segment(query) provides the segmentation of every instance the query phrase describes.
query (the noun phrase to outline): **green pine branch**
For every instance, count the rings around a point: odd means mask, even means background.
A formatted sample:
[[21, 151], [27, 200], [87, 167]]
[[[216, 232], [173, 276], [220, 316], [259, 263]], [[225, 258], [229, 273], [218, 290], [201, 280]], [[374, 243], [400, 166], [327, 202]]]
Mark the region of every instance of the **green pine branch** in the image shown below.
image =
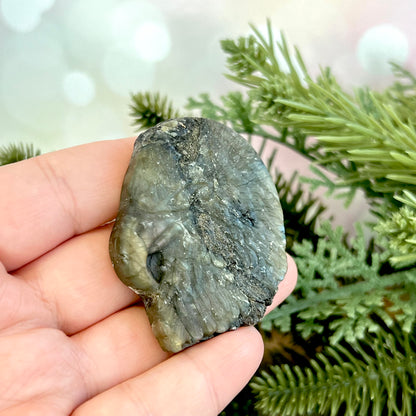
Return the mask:
[[316, 143], [306, 140], [306, 135], [298, 130], [286, 127], [276, 125], [271, 128], [264, 126], [257, 122], [261, 109], [254, 101], [251, 97], [238, 91], [234, 92], [230, 92], [220, 98], [222, 106], [214, 103], [208, 94], [204, 93], [200, 94], [198, 98], [189, 98], [186, 107], [188, 110], [199, 111], [202, 117], [209, 118], [227, 124], [236, 131], [247, 136], [250, 142], [251, 137], [256, 136], [263, 139], [263, 144], [267, 140], [275, 141], [282, 144], [300, 154], [311, 161], [315, 160], [314, 154], [319, 153]]
[[40, 155], [40, 150], [34, 148], [33, 144], [18, 143], [16, 144], [11, 144], [0, 147], [0, 166], [6, 165], [27, 159]]
[[172, 103], [168, 101], [168, 96], [161, 96], [160, 93], [142, 92], [131, 95], [132, 102], [130, 106], [130, 114], [133, 119], [133, 123], [138, 131], [144, 129], [152, 127], [159, 123], [179, 116], [179, 112], [174, 108]]
[[318, 188], [322, 188], [326, 189], [325, 196], [328, 197], [332, 197], [336, 199], [343, 199], [345, 208], [348, 208], [353, 201], [356, 194], [357, 188], [352, 186], [350, 187], [346, 186], [335, 179], [331, 179], [328, 173], [324, 172], [322, 168], [318, 168], [315, 164], [311, 164], [309, 168], [313, 176], [304, 176], [301, 178], [301, 182], [309, 184], [310, 190], [312, 192], [316, 191]]
[[[318, 163], [337, 175], [341, 184], [362, 188], [368, 197], [386, 199], [386, 193], [390, 195], [390, 202], [394, 203], [393, 195], [402, 193], [404, 183], [409, 191], [416, 190], [416, 131], [414, 125], [408, 118], [409, 111], [399, 111], [404, 105], [391, 105], [392, 94], [403, 96], [403, 103], [409, 104], [410, 98], [398, 86], [403, 84], [398, 80], [394, 86], [384, 94], [378, 94], [363, 88], [357, 89], [354, 95], [347, 94], [339, 85], [329, 69], [323, 69], [315, 81], [311, 78], [298, 50], [291, 51], [283, 35], [278, 43], [274, 39], [269, 21], [267, 39], [253, 26], [254, 36], [250, 37], [249, 48], [240, 40], [222, 42], [223, 49], [228, 55], [227, 62], [231, 73], [227, 76], [234, 81], [249, 88], [250, 97], [259, 109], [255, 122], [280, 129], [284, 127], [303, 132], [307, 137], [312, 136], [317, 137], [320, 143], [319, 148], [310, 148], [310, 157], [316, 159]], [[265, 59], [256, 59], [262, 55]]]
[[316, 243], [318, 239], [317, 229], [319, 220], [322, 214], [326, 211], [326, 207], [315, 197], [305, 191], [298, 181], [297, 183], [298, 175], [296, 172], [287, 180], [280, 172], [277, 176], [276, 181], [276, 189], [278, 193], [282, 209], [284, 213], [284, 222], [286, 238], [287, 243], [286, 248], [289, 253], [293, 255], [293, 248], [294, 244], [305, 240]]
[[[380, 217], [381, 226], [375, 230], [381, 232], [386, 241], [385, 246], [393, 251], [391, 263], [396, 266], [416, 264], [416, 243], [413, 227], [401, 227], [400, 232], [394, 231], [390, 232], [388, 227], [400, 217], [403, 223], [412, 224], [413, 210], [410, 210], [408, 194], [416, 194], [416, 77], [409, 72], [395, 65], [396, 82], [382, 93], [371, 91], [367, 88], [357, 88], [354, 94], [349, 94], [343, 90], [329, 69], [322, 69], [320, 74], [315, 80], [310, 76], [300, 53], [296, 48], [291, 50], [283, 35], [280, 41], [275, 41], [269, 21], [267, 36], [263, 36], [256, 28], [252, 27], [254, 34], [244, 38], [223, 41], [222, 46], [227, 56], [230, 79], [248, 88], [247, 94], [251, 107], [251, 120], [264, 130], [268, 127], [280, 132], [289, 132], [284, 136], [277, 134], [270, 138], [296, 149], [316, 164], [335, 174], [336, 179], [332, 180], [320, 169], [315, 169], [316, 177], [308, 180], [313, 187], [324, 186], [337, 197], [345, 197], [347, 205], [351, 202], [357, 189], [362, 189], [374, 211]], [[401, 203], [407, 205], [409, 209], [400, 209]]]
[[379, 242], [393, 253], [390, 262], [395, 266], [402, 266], [411, 265], [416, 263], [416, 209], [413, 209], [408, 206], [403, 206], [397, 211], [392, 213], [388, 218], [386, 214], [386, 219], [382, 220], [376, 225], [375, 229], [378, 233]]
[[252, 143], [253, 136], [257, 136], [262, 138], [258, 153], [261, 158], [268, 139], [274, 136], [266, 132], [259, 126], [253, 123], [254, 113], [253, 115], [254, 108], [250, 99], [248, 99], [242, 93], [238, 92], [231, 92], [221, 97], [222, 106], [215, 104], [211, 99], [208, 94], [204, 93], [200, 94], [198, 98], [189, 98], [186, 108], [192, 111], [198, 111], [202, 117], [208, 118], [222, 123], [228, 125], [237, 132], [246, 136], [249, 143]]
[[387, 415], [413, 416], [416, 403], [416, 364], [415, 339], [413, 335], [402, 334], [394, 331], [381, 333], [373, 337], [367, 336], [364, 344], [358, 343], [348, 348], [339, 345], [327, 348], [310, 361], [310, 365], [306, 367], [284, 365], [271, 367], [269, 371], [263, 371], [260, 376], [254, 378], [250, 385], [257, 397], [256, 408], [264, 415], [294, 416], [310, 414], [321, 415], [369, 415], [378, 416], [388, 409]]
[[287, 301], [267, 315], [263, 320], [261, 326], [266, 331], [276, 327], [283, 332], [289, 332], [292, 328], [305, 339], [316, 333], [325, 332], [333, 345], [342, 339], [352, 342], [362, 338], [366, 332], [377, 332], [381, 328], [379, 322], [388, 327], [398, 323], [408, 332], [413, 327], [416, 320], [416, 275], [413, 270], [393, 271], [386, 274], [383, 270], [390, 254], [386, 251], [379, 253], [373, 246], [367, 247], [362, 229], [358, 227], [356, 237], [348, 240], [340, 227], [334, 230], [327, 221], [317, 233], [321, 236], [315, 245], [309, 239], [293, 245], [293, 249], [299, 274], [296, 290]]
[[222, 107], [215, 104], [210, 98], [208, 94], [204, 93], [199, 95], [199, 99], [189, 98], [186, 108], [190, 110], [200, 110], [202, 117], [209, 118], [230, 125], [234, 130], [240, 133], [246, 133], [251, 136], [254, 133], [257, 126], [252, 121], [254, 117], [253, 112], [254, 109], [250, 100], [243, 96], [241, 92], [235, 91], [237, 92], [231, 92], [221, 97]]
[[393, 106], [396, 113], [400, 114], [400, 118], [404, 120], [409, 120], [410, 124], [416, 125], [416, 115], [414, 111], [416, 107], [416, 77], [407, 70], [392, 62], [392, 68], [396, 78], [396, 81], [383, 93], [385, 101], [390, 103]]

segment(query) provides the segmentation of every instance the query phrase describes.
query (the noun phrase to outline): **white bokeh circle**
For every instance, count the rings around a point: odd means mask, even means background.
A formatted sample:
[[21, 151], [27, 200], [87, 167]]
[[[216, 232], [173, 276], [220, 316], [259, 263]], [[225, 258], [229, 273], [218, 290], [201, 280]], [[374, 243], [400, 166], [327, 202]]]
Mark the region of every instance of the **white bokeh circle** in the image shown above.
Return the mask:
[[106, 52], [102, 62], [102, 74], [107, 85], [115, 93], [121, 95], [126, 96], [144, 89], [151, 89], [153, 85], [154, 75], [154, 64], [149, 62], [142, 61], [139, 57], [123, 44], [118, 44], [109, 48]]
[[391, 66], [390, 62], [394, 62], [402, 66], [406, 61], [409, 53], [409, 45], [407, 37], [401, 30], [394, 26], [389, 24], [384, 24], [372, 27], [366, 31], [358, 42], [357, 51], [357, 57], [361, 66], [368, 72], [374, 75], [387, 75], [391, 73]]
[[0, 5], [0, 10], [6, 24], [13, 30], [23, 33], [31, 32], [39, 25], [43, 13], [49, 9], [54, 5], [55, 0], [1, 0]]
[[[5, 59], [2, 55], [3, 63], [0, 67], [0, 95], [2, 99], [2, 104], [7, 113], [24, 125], [42, 131], [49, 131], [58, 124], [66, 103], [62, 98], [62, 77], [67, 71], [64, 53], [62, 46], [57, 39], [57, 28], [53, 26], [44, 26], [42, 31], [36, 30], [27, 37], [16, 37], [6, 50], [17, 50]], [[25, 50], [20, 46], [25, 43]]]
[[140, 58], [145, 61], [150, 62], [160, 62], [168, 56], [171, 48], [171, 40], [170, 35], [166, 27], [162, 22], [146, 21], [141, 24], [135, 32], [134, 39], [135, 48]]
[[90, 76], [83, 72], [79, 71], [72, 71], [65, 74], [63, 81], [63, 90], [65, 98], [72, 104], [79, 106], [86, 106], [94, 99], [95, 95], [95, 86], [94, 82]]

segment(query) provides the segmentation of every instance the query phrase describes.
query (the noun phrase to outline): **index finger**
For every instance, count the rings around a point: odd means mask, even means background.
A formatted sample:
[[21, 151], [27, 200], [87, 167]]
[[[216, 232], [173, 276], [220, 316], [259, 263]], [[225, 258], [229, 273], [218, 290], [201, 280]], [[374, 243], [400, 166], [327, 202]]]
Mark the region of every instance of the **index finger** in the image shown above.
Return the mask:
[[73, 236], [94, 228], [114, 218], [118, 208], [121, 185], [131, 156], [134, 138], [118, 140], [96, 142], [42, 155], [34, 158], [6, 166], [0, 167], [0, 215], [3, 223], [0, 229], [0, 260], [9, 271], [20, 267], [45, 253]]

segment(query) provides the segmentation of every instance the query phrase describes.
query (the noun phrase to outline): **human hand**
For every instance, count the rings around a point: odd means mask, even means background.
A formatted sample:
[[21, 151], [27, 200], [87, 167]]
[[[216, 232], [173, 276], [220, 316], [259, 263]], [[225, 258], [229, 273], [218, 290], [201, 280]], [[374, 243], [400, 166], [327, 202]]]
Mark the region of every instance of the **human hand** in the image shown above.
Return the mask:
[[[112, 224], [103, 225], [115, 217], [118, 208], [120, 188], [133, 146], [133, 139], [92, 143], [52, 153], [0, 168], [0, 262], [0, 416], [29, 415], [36, 416], [87, 415], [217, 415], [248, 381], [259, 365], [263, 352], [262, 338], [254, 327], [246, 327], [223, 334], [173, 355], [162, 351], [153, 335], [143, 307], [136, 295], [120, 282], [113, 270], [108, 253], [108, 242]], [[285, 299], [293, 289], [296, 281], [296, 266], [289, 258], [289, 269], [269, 310]]]

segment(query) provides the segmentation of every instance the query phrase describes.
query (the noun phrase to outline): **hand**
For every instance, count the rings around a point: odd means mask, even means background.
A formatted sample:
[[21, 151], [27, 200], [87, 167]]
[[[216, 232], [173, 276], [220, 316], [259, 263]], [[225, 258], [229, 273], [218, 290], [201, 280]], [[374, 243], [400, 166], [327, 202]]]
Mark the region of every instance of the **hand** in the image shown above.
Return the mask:
[[[0, 261], [0, 382], [0, 416], [29, 415], [55, 416], [66, 415], [217, 415], [248, 381], [259, 365], [263, 351], [262, 338], [254, 327], [247, 327], [223, 334], [173, 355], [162, 351], [153, 335], [144, 310], [137, 296], [120, 282], [114, 273], [108, 254], [108, 242], [112, 224], [102, 225], [114, 218], [118, 208], [120, 188], [133, 146], [133, 139], [92, 143], [56, 152], [0, 168]], [[284, 300], [293, 289], [296, 279], [296, 266], [289, 258], [289, 269], [272, 306]]]

